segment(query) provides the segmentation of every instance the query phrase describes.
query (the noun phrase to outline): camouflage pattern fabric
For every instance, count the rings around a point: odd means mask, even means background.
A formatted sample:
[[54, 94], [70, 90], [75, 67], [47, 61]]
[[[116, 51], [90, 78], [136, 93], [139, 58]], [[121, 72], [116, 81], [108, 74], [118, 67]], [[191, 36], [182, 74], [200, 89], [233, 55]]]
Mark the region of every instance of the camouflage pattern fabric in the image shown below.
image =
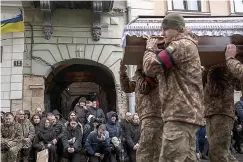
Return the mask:
[[143, 69], [146, 75], [153, 77], [156, 77], [159, 82], [159, 88], [160, 100], [162, 104], [162, 108], [163, 118], [164, 122], [171, 121], [179, 121], [193, 124], [198, 125], [203, 125], [204, 117], [203, 95], [202, 74], [201, 64], [197, 46], [199, 42], [194, 38], [188, 32], [184, 32], [177, 35], [167, 46], [173, 46], [174, 51], [170, 55], [173, 59], [175, 63], [174, 67], [170, 69], [164, 69], [157, 57], [155, 52], [149, 50], [145, 51], [143, 59]]
[[145, 79], [145, 75], [142, 70], [142, 69], [137, 68], [135, 75], [133, 78], [135, 80], [130, 80], [126, 73], [124, 72], [120, 72], [120, 81], [122, 90], [126, 93], [130, 93], [135, 92], [135, 101], [136, 105], [135, 109], [139, 116], [140, 120], [143, 120], [144, 118], [151, 117], [156, 117], [160, 118], [162, 117], [161, 110], [161, 104], [159, 98], [155, 98], [154, 96], [158, 96], [159, 94], [158, 84], [157, 84], [153, 87], [151, 87]]
[[10, 125], [5, 125], [4, 123], [1, 127], [1, 147], [4, 146], [8, 148], [6, 151], [2, 152], [1, 156], [1, 160], [4, 162], [16, 162], [17, 160], [18, 153], [22, 147], [22, 143], [20, 141], [24, 140], [23, 139], [23, 134], [22, 129], [20, 124], [16, 122], [15, 124], [15, 122]]
[[27, 149], [31, 147], [32, 145], [32, 140], [34, 139], [35, 133], [35, 129], [33, 125], [30, 121], [29, 119], [25, 119], [24, 121], [20, 123], [21, 127], [22, 127], [24, 140], [23, 141], [23, 148]]
[[231, 132], [233, 128], [234, 121], [231, 117], [224, 115], [214, 115], [214, 116], [207, 118], [206, 119], [206, 123], [207, 133], [209, 145], [209, 154], [210, 162], [238, 162], [235, 157], [231, 154], [230, 149], [231, 136]]
[[164, 124], [162, 140], [162, 145], [159, 162], [198, 162], [198, 160], [196, 156], [196, 138], [195, 134], [199, 126], [192, 124], [180, 122], [176, 122], [172, 121], [173, 122], [168, 122]]
[[215, 115], [219, 115], [219, 114], [228, 116], [232, 118], [233, 120], [235, 117], [234, 96], [234, 90], [236, 86], [236, 84], [239, 84], [239, 81], [235, 78], [232, 75], [228, 70], [225, 64], [221, 64], [223, 65], [216, 65], [208, 69], [208, 72], [204, 74], [207, 75], [204, 90], [205, 113], [205, 117], [209, 117]]
[[229, 70], [234, 76], [235, 77], [241, 81], [241, 91], [243, 95], [243, 64], [239, 61], [235, 59], [228, 59], [226, 63]]
[[136, 161], [139, 162], [158, 162], [161, 148], [162, 141], [162, 137], [163, 123], [162, 119], [158, 118], [146, 118], [142, 120], [141, 127], [141, 135], [139, 143], [139, 147], [136, 154]]

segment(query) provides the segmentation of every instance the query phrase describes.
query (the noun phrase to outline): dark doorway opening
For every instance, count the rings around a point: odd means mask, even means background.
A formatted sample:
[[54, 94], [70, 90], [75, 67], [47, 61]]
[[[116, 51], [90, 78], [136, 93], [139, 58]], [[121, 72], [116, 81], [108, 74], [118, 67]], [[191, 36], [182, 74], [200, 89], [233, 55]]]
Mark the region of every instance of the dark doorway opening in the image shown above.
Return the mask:
[[77, 103], [80, 97], [85, 97], [89, 100], [93, 101], [95, 100], [99, 102], [100, 108], [102, 108], [105, 113], [111, 111], [116, 111], [116, 92], [114, 78], [110, 72], [100, 66], [92, 65], [93, 61], [87, 60], [90, 64], [77, 64], [65, 65], [63, 64], [54, 69], [49, 75], [46, 80], [45, 103], [45, 108], [46, 112], [50, 112], [56, 109], [67, 119], [68, 114], [74, 107]]

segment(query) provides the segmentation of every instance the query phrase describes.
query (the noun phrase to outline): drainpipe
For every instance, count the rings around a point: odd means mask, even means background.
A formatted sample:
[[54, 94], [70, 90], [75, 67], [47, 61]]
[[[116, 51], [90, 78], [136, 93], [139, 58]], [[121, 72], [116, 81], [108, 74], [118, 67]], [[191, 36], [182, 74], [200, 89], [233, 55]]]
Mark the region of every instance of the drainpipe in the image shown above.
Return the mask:
[[[135, 113], [135, 94], [134, 92], [132, 93], [127, 93], [128, 100], [129, 106], [129, 112], [134, 113]], [[132, 21], [131, 18], [132, 18], [131, 15], [131, 11], [130, 0], [127, 0], [126, 3], [127, 19], [127, 24], [131, 22]], [[131, 78], [133, 77], [132, 70], [132, 65], [128, 65], [128, 77]]]

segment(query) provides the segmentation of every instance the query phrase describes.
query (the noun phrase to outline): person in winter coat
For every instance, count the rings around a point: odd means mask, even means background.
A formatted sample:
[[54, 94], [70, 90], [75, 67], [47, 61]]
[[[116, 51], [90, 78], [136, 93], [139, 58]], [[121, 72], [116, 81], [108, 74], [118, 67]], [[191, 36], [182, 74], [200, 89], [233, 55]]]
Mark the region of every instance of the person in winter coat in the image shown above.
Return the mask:
[[201, 127], [197, 130], [196, 135], [196, 152], [197, 154], [201, 154], [201, 158], [207, 160], [209, 160], [208, 155], [207, 157], [208, 151], [209, 146], [206, 134], [206, 125]]
[[4, 116], [5, 112], [1, 111], [1, 124], [4, 123]]
[[233, 134], [233, 138], [235, 142], [234, 141], [233, 147], [237, 153], [242, 154], [243, 154], [242, 147], [241, 149], [242, 137], [243, 133], [242, 124], [240, 120], [237, 116], [238, 116], [236, 112], [235, 122], [234, 120]]
[[129, 128], [131, 125], [132, 119], [133, 117], [131, 112], [126, 112], [125, 114], [125, 118], [121, 119], [120, 124], [122, 132], [121, 139], [122, 145], [124, 152], [124, 156], [126, 162], [128, 158], [127, 150], [126, 135], [126, 131], [130, 129]]
[[146, 75], [158, 79], [159, 85], [159, 95], [156, 99], [161, 101], [163, 118], [164, 124], [163, 128], [161, 152], [159, 162], [170, 161], [178, 161], [183, 162], [187, 159], [193, 161], [197, 161], [196, 152], [196, 147], [195, 149], [196, 141], [195, 134], [198, 128], [204, 124], [203, 88], [201, 64], [198, 49], [198, 40], [196, 36], [185, 28], [185, 22], [183, 17], [180, 14], [172, 13], [167, 15], [163, 18], [161, 32], [162, 36], [164, 36], [164, 43], [165, 49], [161, 50], [158, 49], [159, 39], [155, 38], [150, 38], [147, 40], [146, 49], [143, 59], [143, 69]]
[[30, 158], [31, 157], [29, 157], [32, 145], [32, 141], [35, 135], [35, 129], [31, 122], [30, 123], [29, 119], [25, 118], [25, 114], [23, 110], [18, 110], [16, 114], [19, 116], [17, 122], [21, 125], [23, 132], [23, 136], [24, 138], [22, 142], [22, 148], [20, 152], [19, 156], [21, 156], [23, 160], [23, 162], [28, 162]]
[[2, 123], [1, 128], [1, 161], [4, 162], [17, 162], [17, 157], [19, 152], [22, 147], [22, 142], [20, 142], [24, 139], [23, 134], [22, 128], [20, 124], [19, 123], [14, 121], [14, 116], [11, 112], [7, 112], [4, 116], [4, 123]]
[[57, 146], [56, 148], [56, 143], [53, 143], [53, 140], [57, 138], [55, 129], [53, 129], [53, 128], [49, 120], [50, 119], [45, 119], [44, 124], [44, 126], [42, 125], [39, 131], [36, 135], [33, 142], [33, 146], [37, 152], [41, 151], [45, 149], [48, 149], [48, 162], [56, 162], [57, 160], [57, 156], [56, 152]]
[[58, 158], [58, 162], [60, 162], [61, 157], [62, 159], [63, 151], [62, 152], [63, 148], [62, 142], [61, 140], [64, 134], [65, 130], [65, 128], [64, 123], [59, 120], [53, 115], [49, 118], [51, 118], [51, 123], [53, 127], [53, 128], [56, 132], [56, 137], [57, 138], [53, 139], [53, 143], [56, 144], [57, 148], [58, 148], [57, 150]]
[[74, 111], [76, 112], [79, 122], [82, 123], [83, 127], [86, 123], [87, 125], [87, 118], [88, 108], [86, 106], [86, 99], [83, 97], [82, 96], [79, 100], [78, 104], [74, 107]]
[[93, 101], [93, 103], [92, 107], [89, 108], [88, 119], [95, 120], [99, 122], [100, 123], [104, 124], [106, 122], [105, 119], [105, 115], [102, 109], [97, 107], [96, 105], [96, 101]]
[[91, 126], [90, 128], [89, 124], [85, 124], [84, 128], [83, 126], [79, 121], [75, 111], [71, 111], [68, 116], [69, 116], [68, 119], [68, 120], [65, 124], [66, 129], [69, 124], [69, 121], [74, 120], [76, 121], [77, 119], [78, 125], [83, 133], [82, 132], [83, 137], [82, 135], [82, 140], [81, 147], [82, 145], [81, 154], [81, 161], [87, 161], [86, 156], [85, 147], [84, 147], [86, 139], [87, 139], [87, 137], [91, 131], [90, 132]]
[[[139, 117], [137, 114], [134, 114], [133, 117], [131, 124], [131, 127], [128, 127], [128, 130], [126, 132], [126, 139], [128, 147], [127, 146], [127, 151], [130, 161], [131, 162], [136, 162], [136, 152], [140, 146], [139, 144], [140, 136], [141, 127]], [[148, 131], [147, 133], [149, 133]]]
[[[90, 162], [98, 162], [103, 159], [105, 162], [108, 157], [109, 157], [111, 150], [109, 134], [106, 134], [106, 126], [102, 124], [101, 124], [97, 126], [97, 131], [92, 131], [89, 135], [86, 141], [85, 145], [87, 152], [90, 157]], [[105, 157], [106, 159], [104, 159]]]
[[26, 119], [30, 119], [30, 111], [28, 110], [24, 110], [25, 116]]
[[111, 111], [107, 113], [107, 118], [106, 129], [109, 133], [109, 136], [111, 140], [112, 149], [112, 153], [110, 157], [110, 161], [113, 162], [117, 160], [121, 160], [122, 147], [121, 146], [121, 128], [118, 122], [118, 116], [116, 112], [112, 111]]
[[80, 152], [82, 148], [82, 138], [83, 136], [82, 125], [80, 126], [78, 122], [77, 118], [75, 119], [71, 119], [68, 124], [65, 132], [62, 138], [62, 141], [64, 149], [64, 153], [67, 158], [70, 162], [80, 162], [81, 157], [81, 153]]
[[[129, 80], [129, 79], [126, 73], [126, 65], [125, 67], [121, 61], [120, 68], [120, 81], [122, 89], [125, 93], [129, 93], [134, 92], [136, 93], [135, 97], [136, 105], [136, 112], [138, 112], [142, 125], [141, 123], [142, 128], [140, 146], [137, 152], [137, 162], [145, 162], [150, 161], [152, 158], [154, 162], [158, 162], [162, 141], [161, 136], [163, 128], [163, 123], [161, 110], [161, 104], [160, 100], [154, 98], [154, 96], [159, 96], [159, 91], [157, 81], [155, 78], [147, 77], [144, 73], [141, 65], [137, 66], [137, 69], [133, 78], [135, 80]], [[149, 134], [146, 132], [152, 132]], [[153, 142], [153, 145], [149, 144]]]
[[53, 110], [52, 114], [56, 117], [56, 119], [62, 122], [62, 123], [66, 123], [66, 120], [62, 117], [61, 113], [57, 110]]
[[240, 101], [237, 101], [235, 105], [236, 111], [239, 119], [242, 124], [243, 124], [243, 95], [240, 99]]
[[[35, 129], [35, 133], [36, 135], [39, 131], [41, 127], [41, 116], [38, 114], [34, 114], [31, 119], [31, 123], [32, 123]], [[29, 161], [34, 162], [36, 161], [36, 157], [35, 153], [36, 151], [33, 146], [30, 152], [30, 158], [31, 160]]]
[[[225, 53], [226, 63], [227, 66], [229, 70], [232, 74], [235, 77], [240, 80], [241, 84], [241, 91], [243, 95], [243, 67], [242, 60], [243, 62], [242, 56], [242, 54], [240, 59], [240, 57], [239, 58], [238, 60], [236, 59], [237, 55], [237, 49], [235, 45], [234, 44], [230, 44], [226, 46], [228, 47], [227, 48]], [[238, 55], [239, 56], [240, 56], [241, 55]]]
[[231, 135], [233, 128], [235, 116], [234, 97], [234, 90], [236, 86], [237, 81], [231, 74], [228, 70], [225, 64], [218, 64], [220, 65], [215, 65], [207, 69], [208, 73], [204, 73], [207, 77], [206, 83], [204, 88], [205, 116], [206, 120], [207, 134], [209, 145], [209, 156], [210, 162], [226, 162], [230, 161], [233, 162], [237, 162], [237, 161], [230, 151]]

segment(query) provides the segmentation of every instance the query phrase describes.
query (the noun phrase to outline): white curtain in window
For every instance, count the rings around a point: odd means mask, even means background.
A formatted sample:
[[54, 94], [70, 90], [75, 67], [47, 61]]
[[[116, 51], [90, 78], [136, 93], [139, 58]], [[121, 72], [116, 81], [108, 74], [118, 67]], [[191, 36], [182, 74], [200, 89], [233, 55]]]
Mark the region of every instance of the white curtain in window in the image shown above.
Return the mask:
[[242, 12], [243, 14], [243, 0], [234, 0], [235, 13], [236, 12]]
[[173, 6], [175, 10], [185, 10], [183, 2], [185, 0], [173, 0]]
[[199, 10], [198, 1], [196, 0], [187, 0], [188, 10], [198, 11]]

